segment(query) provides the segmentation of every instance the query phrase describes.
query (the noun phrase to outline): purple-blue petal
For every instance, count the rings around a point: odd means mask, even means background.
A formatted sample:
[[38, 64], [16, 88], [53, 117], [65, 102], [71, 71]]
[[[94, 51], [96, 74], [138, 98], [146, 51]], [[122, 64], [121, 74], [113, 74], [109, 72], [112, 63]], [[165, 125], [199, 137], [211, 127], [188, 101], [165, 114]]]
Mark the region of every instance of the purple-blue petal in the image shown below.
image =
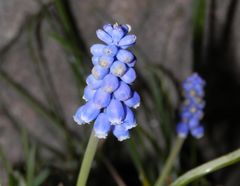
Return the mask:
[[134, 67], [136, 63], [136, 59], [134, 60], [126, 65], [128, 65], [128, 67]]
[[135, 91], [134, 90], [132, 97], [125, 101], [124, 102], [128, 107], [132, 107], [136, 109], [136, 108], [140, 106], [140, 98], [139, 94]]
[[119, 79], [115, 76], [111, 74], [109, 74], [105, 76], [103, 80], [102, 89], [107, 92], [110, 93], [111, 93], [116, 90], [119, 86]]
[[135, 57], [132, 52], [131, 52], [127, 50], [122, 49], [120, 50], [119, 50], [116, 56], [118, 60], [125, 63], [129, 63], [133, 61]]
[[123, 120], [125, 117], [125, 113], [123, 105], [121, 102], [115, 99], [112, 99], [106, 110], [106, 113], [110, 122], [112, 122], [110, 123], [114, 125], [118, 124], [121, 124]]
[[93, 129], [94, 128], [95, 135], [96, 137], [101, 139], [102, 138], [106, 138], [111, 128], [110, 122], [109, 122], [108, 118], [105, 113], [100, 113], [95, 121], [94, 125]]
[[104, 48], [107, 46], [103, 44], [95, 44], [91, 46], [90, 51], [92, 54], [92, 55], [97, 56], [102, 56], [104, 51]]
[[202, 137], [203, 137], [204, 133], [204, 129], [203, 126], [200, 125], [198, 126], [197, 127], [190, 130], [190, 131], [192, 135], [193, 136], [198, 139]]
[[111, 97], [111, 94], [107, 92], [106, 93], [103, 89], [99, 88], [96, 92], [93, 98], [93, 102], [98, 106], [96, 107], [102, 108], [107, 107], [109, 105]]
[[115, 61], [112, 65], [110, 69], [110, 72], [114, 75], [120, 77], [124, 75], [127, 70], [127, 65], [126, 67], [125, 63], [119, 61]]
[[98, 65], [99, 63], [99, 56], [94, 56], [93, 55], [92, 60], [93, 65]]
[[114, 57], [117, 53], [118, 52], [118, 48], [114, 45], [109, 45], [104, 48], [103, 49], [103, 55]]
[[109, 72], [109, 69], [101, 67], [100, 65], [95, 65], [92, 69], [92, 75], [93, 75], [95, 79], [100, 80], [104, 78]]
[[186, 123], [178, 123], [177, 128], [177, 130], [178, 136], [183, 138], [187, 137], [187, 136], [189, 132], [189, 131], [188, 127]]
[[113, 29], [113, 28], [112, 24], [105, 24], [103, 27], [104, 32], [105, 31], [110, 35], [112, 35]]
[[129, 107], [125, 106], [126, 117], [125, 118], [122, 124], [125, 128], [126, 129], [128, 130], [132, 128], [136, 127], [137, 123], [136, 125], [136, 120], [133, 112]]
[[188, 122], [188, 124], [190, 129], [197, 127], [199, 124], [199, 119], [195, 117], [192, 117]]
[[98, 29], [96, 32], [97, 37], [104, 42], [108, 44], [111, 44], [113, 41], [111, 36], [107, 33], [101, 29]]
[[114, 93], [114, 97], [119, 100], [122, 101], [124, 101], [128, 99], [132, 96], [132, 91], [131, 89], [125, 82], [121, 81], [119, 86], [118, 88]]
[[109, 68], [112, 64], [114, 60], [114, 57], [108, 56], [104, 56], [106, 55], [102, 56], [99, 58], [99, 65], [104, 68]]
[[127, 139], [131, 136], [129, 136], [129, 131], [124, 128], [124, 126], [120, 125], [115, 125], [113, 129], [113, 133], [116, 138], [120, 141], [122, 141]]
[[84, 123], [89, 123], [95, 119], [98, 115], [100, 112], [100, 108], [96, 107], [98, 106], [96, 105], [91, 101], [90, 101], [85, 104], [81, 113], [81, 117], [82, 121], [86, 122]]
[[118, 41], [119, 43], [119, 41], [125, 34], [125, 33], [121, 26], [115, 25], [113, 26], [112, 37], [114, 42], [116, 45]]
[[136, 36], [134, 35], [127, 35], [121, 39], [118, 44], [120, 47], [125, 47], [123, 48], [133, 45], [136, 41]]
[[83, 99], [86, 101], [88, 101], [92, 99], [96, 91], [97, 90], [92, 89], [90, 86], [86, 86], [84, 90]]
[[81, 114], [84, 106], [80, 106], [82, 107], [79, 107], [73, 117], [74, 121], [78, 124], [80, 125], [85, 123], [81, 118]]
[[102, 80], [98, 80], [94, 78], [92, 74], [91, 74], [87, 77], [86, 82], [90, 88], [94, 89], [98, 89], [102, 84], [103, 81]]
[[121, 80], [125, 82], [126, 83], [130, 84], [134, 82], [136, 78], [136, 73], [134, 69], [132, 68], [128, 68], [128, 69], [125, 74], [121, 77]]
[[124, 25], [121, 25], [122, 28], [125, 34], [125, 35], [129, 32], [131, 31], [131, 26], [127, 24], [122, 24]]

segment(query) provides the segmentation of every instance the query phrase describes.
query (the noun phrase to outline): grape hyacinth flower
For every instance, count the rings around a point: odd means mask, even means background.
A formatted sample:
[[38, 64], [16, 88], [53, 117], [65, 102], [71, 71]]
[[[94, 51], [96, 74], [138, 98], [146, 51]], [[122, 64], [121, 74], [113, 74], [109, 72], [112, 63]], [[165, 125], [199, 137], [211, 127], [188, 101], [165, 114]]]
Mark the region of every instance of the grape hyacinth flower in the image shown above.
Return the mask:
[[107, 24], [103, 26], [103, 28], [96, 31], [97, 37], [105, 44], [94, 44], [90, 49], [91, 54], [93, 55], [92, 60], [93, 66], [91, 73], [86, 80], [87, 85], [84, 91], [83, 99], [87, 102], [78, 109], [73, 117], [75, 122], [79, 125], [89, 123], [94, 121], [94, 130], [96, 138], [106, 138], [110, 131], [112, 131], [114, 136], [120, 141], [129, 138], [129, 130], [136, 126], [136, 120], [132, 109], [136, 109], [140, 104], [140, 98], [139, 94], [131, 89], [131, 85], [136, 78], [136, 73], [134, 69], [134, 66], [136, 62], [136, 58], [134, 54], [127, 49], [135, 44], [136, 40], [136, 36], [132, 34], [128, 34], [132, 28], [129, 25]]
[[177, 130], [178, 136], [183, 137], [185, 138], [188, 134], [190, 132], [193, 137], [197, 138], [201, 138], [204, 134], [204, 129], [200, 122], [203, 116], [203, 111], [205, 104], [204, 100], [203, 99], [204, 95], [204, 91], [205, 81], [196, 73], [195, 73], [190, 76], [184, 81], [182, 86], [183, 88], [183, 95], [185, 99], [181, 106], [180, 117], [181, 115], [181, 122], [179, 122], [177, 126]]

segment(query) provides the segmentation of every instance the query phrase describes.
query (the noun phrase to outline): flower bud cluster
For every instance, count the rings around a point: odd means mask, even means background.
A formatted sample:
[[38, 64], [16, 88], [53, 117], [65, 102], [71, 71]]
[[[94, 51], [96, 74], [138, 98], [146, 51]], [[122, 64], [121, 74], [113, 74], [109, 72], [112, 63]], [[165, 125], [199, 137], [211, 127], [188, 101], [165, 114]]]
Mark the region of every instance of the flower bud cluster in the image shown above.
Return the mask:
[[181, 122], [177, 124], [177, 131], [178, 135], [182, 137], [186, 137], [190, 131], [190, 134], [196, 138], [201, 138], [204, 134], [204, 129], [200, 122], [203, 116], [203, 111], [205, 104], [204, 100], [203, 99], [204, 95], [204, 91], [205, 81], [196, 73], [194, 73], [186, 79], [183, 83], [183, 95], [185, 99], [181, 106], [181, 110], [180, 114], [181, 118]]
[[102, 29], [98, 29], [96, 32], [98, 38], [106, 44], [94, 44], [90, 49], [91, 54], [93, 55], [92, 60], [93, 66], [91, 73], [86, 80], [87, 85], [84, 91], [83, 99], [87, 102], [77, 110], [74, 116], [74, 120], [80, 125], [94, 121], [94, 126], [95, 136], [99, 138], [106, 138], [109, 132], [113, 131], [114, 136], [120, 141], [129, 138], [129, 129], [130, 129], [136, 126], [136, 120], [132, 109], [137, 108], [140, 104], [140, 97], [138, 93], [132, 90], [130, 86], [136, 78], [136, 73], [133, 67], [136, 62], [136, 56], [130, 51], [126, 49], [136, 43], [136, 36], [132, 34], [128, 34], [131, 29], [129, 25], [105, 24]]

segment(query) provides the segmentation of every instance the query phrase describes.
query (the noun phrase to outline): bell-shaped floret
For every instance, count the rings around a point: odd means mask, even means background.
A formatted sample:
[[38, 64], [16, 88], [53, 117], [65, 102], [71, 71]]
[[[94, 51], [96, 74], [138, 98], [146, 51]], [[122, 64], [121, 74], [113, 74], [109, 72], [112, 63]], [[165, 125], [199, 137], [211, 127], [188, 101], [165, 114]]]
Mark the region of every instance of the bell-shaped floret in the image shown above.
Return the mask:
[[110, 45], [106, 46], [103, 50], [103, 55], [114, 57], [117, 53], [118, 52], [118, 48], [114, 45]]
[[95, 44], [91, 46], [90, 51], [91, 52], [93, 56], [102, 56], [105, 48], [106, 48], [106, 45], [102, 44]]
[[90, 88], [94, 89], [98, 89], [102, 84], [103, 80], [98, 80], [94, 78], [92, 74], [88, 76], [86, 80], [86, 82]]
[[91, 88], [89, 87], [91, 86], [86, 86], [84, 90], [83, 99], [86, 101], [88, 101], [92, 99], [96, 91], [97, 90], [95, 90]]
[[202, 125], [201, 125], [197, 126], [197, 127], [190, 130], [190, 131], [192, 135], [193, 137], [194, 135], [194, 137], [199, 139], [200, 138], [204, 135], [204, 129]]
[[135, 57], [132, 52], [131, 52], [127, 50], [122, 49], [118, 51], [117, 56], [116, 56], [118, 60], [125, 63], [129, 63], [133, 61]]
[[123, 120], [125, 117], [125, 113], [123, 105], [121, 102], [115, 99], [112, 99], [106, 110], [106, 113], [110, 122], [112, 122], [110, 123], [114, 125], [118, 124], [121, 124]]
[[101, 67], [105, 68], [109, 68], [112, 64], [114, 60], [114, 57], [108, 56], [101, 56], [99, 59], [99, 63], [98, 63]]
[[94, 127], [95, 136], [99, 138], [104, 138], [102, 139], [106, 138], [111, 128], [110, 122], [109, 121], [105, 113], [100, 113], [95, 121], [94, 125], [93, 129]]
[[122, 24], [124, 25], [121, 25], [122, 28], [125, 34], [125, 35], [129, 32], [131, 31], [131, 26], [127, 24]]
[[121, 38], [125, 35], [125, 33], [121, 26], [117, 25], [113, 25], [112, 37], [115, 44], [117, 44], [117, 42], [119, 42]]
[[103, 26], [103, 30], [109, 34], [111, 37], [113, 30], [113, 28], [112, 24], [106, 24]]
[[132, 128], [136, 127], [137, 123], [136, 125], [136, 120], [133, 112], [129, 107], [125, 106], [126, 117], [125, 118], [122, 124], [125, 128], [126, 129], [128, 130]]
[[199, 119], [196, 117], [194, 116], [190, 119], [189, 120], [188, 124], [190, 129], [197, 127], [199, 124]]
[[178, 136], [183, 138], [187, 137], [188, 133], [189, 133], [189, 129], [186, 123], [181, 122], [177, 124], [177, 128], [176, 128], [178, 135]]
[[118, 44], [121, 48], [125, 49], [133, 45], [136, 41], [136, 36], [134, 35], [127, 35], [121, 39]]
[[94, 65], [98, 65], [99, 63], [99, 56], [93, 56], [92, 59], [92, 64]]
[[119, 86], [119, 79], [115, 76], [111, 74], [109, 74], [105, 76], [103, 80], [102, 89], [107, 92], [110, 93], [111, 93], [116, 90]]
[[131, 136], [129, 136], [129, 131], [125, 129], [122, 125], [115, 125], [113, 129], [113, 133], [116, 138], [120, 141], [122, 141], [127, 139]]
[[110, 69], [110, 72], [114, 75], [120, 77], [124, 75], [127, 70], [127, 65], [126, 67], [125, 63], [119, 61], [115, 61], [112, 65]]
[[130, 84], [134, 82], [136, 78], [136, 73], [134, 69], [132, 68], [128, 68], [128, 69], [125, 74], [121, 77], [121, 80], [125, 82], [126, 83]]
[[81, 113], [81, 117], [82, 121], [86, 122], [84, 123], [89, 123], [95, 119], [98, 115], [100, 112], [100, 108], [96, 105], [92, 102], [94, 101], [90, 101], [85, 104]]
[[100, 65], [95, 65], [92, 70], [92, 75], [93, 75], [95, 79], [100, 80], [104, 78], [109, 72], [109, 69], [101, 67]]
[[81, 114], [83, 110], [83, 107], [85, 106], [80, 106], [82, 107], [79, 107], [73, 117], [74, 121], [78, 124], [80, 125], [85, 123], [84, 122], [81, 118]]
[[108, 44], [111, 44], [113, 41], [111, 36], [107, 33], [101, 29], [98, 29], [96, 32], [97, 37], [104, 42]]
[[134, 67], [136, 63], [136, 59], [134, 60], [126, 65], [128, 65], [128, 67]]
[[93, 102], [97, 105], [98, 108], [103, 108], [109, 105], [111, 97], [111, 94], [107, 92], [100, 88], [99, 88], [96, 92], [93, 98]]
[[131, 89], [125, 82], [121, 81], [119, 86], [118, 88], [114, 93], [114, 97], [119, 100], [122, 101], [124, 101], [128, 99], [132, 96], [132, 91]]
[[136, 108], [140, 106], [140, 96], [139, 95], [135, 90], [132, 96], [132, 97], [125, 101], [124, 102], [128, 107], [132, 107], [136, 109]]

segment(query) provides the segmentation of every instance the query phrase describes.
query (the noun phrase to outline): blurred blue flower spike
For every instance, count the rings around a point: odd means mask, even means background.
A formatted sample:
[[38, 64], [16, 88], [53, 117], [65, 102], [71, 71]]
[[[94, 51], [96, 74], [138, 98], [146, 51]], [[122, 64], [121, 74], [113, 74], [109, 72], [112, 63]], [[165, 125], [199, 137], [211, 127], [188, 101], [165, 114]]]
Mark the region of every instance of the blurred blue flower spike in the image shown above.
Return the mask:
[[177, 132], [179, 136], [185, 138], [190, 132], [193, 137], [197, 138], [201, 138], [204, 134], [204, 129], [200, 122], [203, 116], [203, 111], [205, 104], [204, 100], [203, 99], [204, 95], [204, 91], [205, 81], [196, 73], [194, 73], [185, 80], [182, 85], [183, 91], [184, 101], [181, 106], [180, 116], [182, 120], [178, 123], [177, 128]]
[[[134, 66], [136, 62], [136, 58], [134, 54], [127, 49], [135, 44], [136, 40], [136, 36], [132, 34], [127, 34], [132, 30], [129, 25], [107, 24], [103, 26], [103, 28], [96, 31], [97, 37], [105, 44], [94, 44], [90, 49], [91, 54], [93, 55], [92, 62], [94, 66], [90, 74], [86, 80], [87, 85], [84, 91], [83, 98], [87, 103], [79, 108], [73, 117], [75, 122], [79, 125], [92, 122], [95, 120], [94, 127], [95, 136], [99, 138], [106, 138], [111, 130], [114, 136], [120, 141], [122, 141], [129, 138], [129, 130], [137, 125], [136, 122], [135, 116], [132, 110], [137, 108], [140, 104], [140, 97], [138, 93], [132, 90], [130, 86], [136, 78], [136, 73], [134, 69]], [[193, 134], [198, 133], [198, 131], [194, 129]]]

